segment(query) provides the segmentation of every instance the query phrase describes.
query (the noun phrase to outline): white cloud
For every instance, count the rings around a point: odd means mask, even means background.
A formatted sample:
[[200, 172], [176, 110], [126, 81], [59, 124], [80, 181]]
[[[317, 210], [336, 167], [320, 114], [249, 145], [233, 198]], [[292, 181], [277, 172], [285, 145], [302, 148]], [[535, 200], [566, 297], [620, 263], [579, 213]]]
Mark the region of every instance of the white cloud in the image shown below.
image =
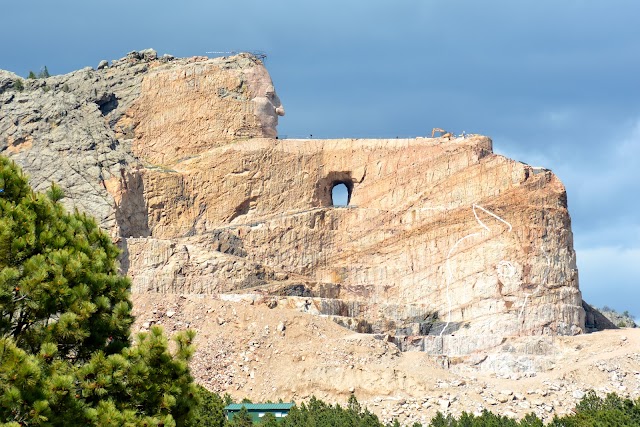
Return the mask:
[[619, 311], [627, 310], [636, 316], [640, 316], [640, 299], [638, 295], [640, 288], [640, 245], [632, 248], [602, 247], [583, 249], [578, 249], [577, 254], [580, 282], [580, 287], [583, 293], [583, 297], [588, 303], [600, 307], [607, 305], [612, 307]]
[[[639, 202], [640, 186], [637, 174], [640, 167], [640, 118], [615, 125], [601, 135], [576, 134], [573, 143], [560, 137], [550, 145], [561, 149], [553, 150], [531, 144], [526, 146], [507, 139], [501, 139], [497, 152], [533, 165], [547, 167], [553, 170], [565, 184], [569, 197], [569, 210], [573, 220], [573, 230], [576, 247], [581, 289], [585, 300], [591, 304], [598, 306], [608, 305], [620, 311], [627, 310], [640, 317], [640, 227]], [[553, 110], [546, 114], [549, 120], [553, 120]], [[565, 124], [581, 131], [578, 124]], [[576, 115], [575, 120], [587, 120]]]
[[563, 127], [568, 125], [572, 123], [576, 118], [576, 113], [573, 109], [567, 108], [561, 108], [555, 110], [547, 111], [542, 114], [542, 122], [547, 124], [552, 127]]
[[574, 230], [574, 240], [576, 248], [593, 249], [599, 248], [608, 245], [626, 249], [640, 246], [640, 224], [633, 218], [626, 221], [617, 220], [606, 222], [590, 227], [582, 227], [578, 230]]
[[639, 162], [638, 157], [640, 154], [640, 119], [637, 119], [634, 125], [621, 136], [621, 142], [618, 143], [615, 149], [615, 159], [628, 165], [629, 164], [637, 166]]
[[[577, 130], [571, 142], [567, 136], [558, 137], [545, 147], [531, 143], [526, 145], [507, 140], [505, 146], [510, 147], [505, 150], [496, 149], [497, 152], [503, 151], [508, 156], [535, 166], [542, 166], [553, 170], [565, 184], [569, 198], [569, 209], [574, 221], [574, 232], [591, 234], [598, 233], [598, 228], [612, 232], [608, 238], [605, 233], [600, 233], [601, 238], [607, 239], [598, 245], [615, 245], [630, 246], [624, 241], [632, 236], [624, 236], [627, 229], [640, 227], [640, 218], [637, 213], [639, 208], [636, 196], [640, 191], [640, 186], [637, 174], [640, 167], [640, 117], [634, 120], [612, 126], [601, 135], [581, 133], [579, 125], [573, 124]], [[588, 115], [575, 118], [579, 121], [589, 121]], [[550, 138], [554, 138], [551, 131]]]
[[[553, 161], [549, 155], [543, 151], [539, 150], [519, 150], [516, 142], [504, 137], [497, 137], [494, 141], [494, 152], [514, 160], [520, 161], [529, 164], [529, 165], [550, 168]], [[497, 144], [495, 140], [499, 141]]]

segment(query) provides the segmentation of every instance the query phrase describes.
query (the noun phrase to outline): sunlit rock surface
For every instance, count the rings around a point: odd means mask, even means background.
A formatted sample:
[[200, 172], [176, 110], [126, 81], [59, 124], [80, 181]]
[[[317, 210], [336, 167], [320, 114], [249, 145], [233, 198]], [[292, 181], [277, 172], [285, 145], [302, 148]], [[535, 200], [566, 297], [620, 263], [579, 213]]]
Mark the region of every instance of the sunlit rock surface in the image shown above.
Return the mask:
[[[0, 151], [22, 165], [35, 187], [43, 191], [54, 180], [67, 191], [66, 203], [96, 216], [123, 249], [122, 268], [133, 280], [133, 292], [213, 294], [237, 292], [286, 297], [279, 303], [314, 314], [332, 316], [337, 322], [358, 331], [393, 335], [400, 348], [461, 355], [500, 344], [503, 336], [577, 334], [584, 331], [585, 325], [565, 190], [558, 178], [551, 172], [493, 154], [491, 139], [477, 135], [455, 138], [299, 140], [277, 139], [276, 126], [284, 111], [263, 63], [250, 55], [211, 59], [202, 57], [178, 59], [133, 53], [98, 70], [88, 68], [63, 76], [25, 81], [22, 92], [10, 86], [15, 76], [5, 73], [0, 91]], [[334, 208], [331, 198], [333, 186], [344, 183], [349, 191], [349, 206]]]

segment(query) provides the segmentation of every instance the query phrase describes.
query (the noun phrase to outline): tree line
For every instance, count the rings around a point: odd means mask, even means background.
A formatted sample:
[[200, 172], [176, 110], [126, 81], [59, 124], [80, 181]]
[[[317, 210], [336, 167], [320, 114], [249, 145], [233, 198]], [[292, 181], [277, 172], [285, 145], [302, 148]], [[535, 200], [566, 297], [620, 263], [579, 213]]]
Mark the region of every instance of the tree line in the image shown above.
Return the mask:
[[[374, 414], [359, 404], [353, 395], [346, 406], [342, 408], [339, 404], [331, 405], [313, 397], [308, 402], [293, 407], [287, 416], [279, 421], [271, 414], [266, 414], [259, 423], [254, 423], [246, 410], [238, 412], [231, 421], [227, 421], [223, 413], [225, 402], [217, 395], [204, 390], [197, 413], [209, 415], [192, 419], [190, 426], [221, 427], [358, 427], [401, 427], [397, 418], [391, 424], [385, 424]], [[479, 416], [464, 412], [458, 417], [438, 413], [425, 427], [545, 427], [635, 427], [640, 426], [640, 399], [635, 401], [622, 398], [614, 393], [602, 398], [590, 391], [578, 403], [573, 414], [560, 417], [556, 416], [546, 424], [536, 414], [531, 413], [519, 420], [495, 414], [486, 409]], [[421, 423], [416, 422], [409, 427], [424, 427]]]

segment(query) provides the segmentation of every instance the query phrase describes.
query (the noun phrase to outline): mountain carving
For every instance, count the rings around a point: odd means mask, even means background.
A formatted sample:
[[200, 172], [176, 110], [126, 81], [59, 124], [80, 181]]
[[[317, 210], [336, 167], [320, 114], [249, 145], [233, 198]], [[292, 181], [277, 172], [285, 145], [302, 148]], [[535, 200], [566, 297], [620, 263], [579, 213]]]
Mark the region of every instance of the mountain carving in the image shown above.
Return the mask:
[[[204, 57], [177, 59], [142, 50], [98, 69], [87, 68], [65, 75], [25, 81], [23, 91], [12, 84], [19, 77], [0, 71], [0, 151], [22, 166], [36, 188], [43, 191], [54, 180], [66, 190], [66, 206], [91, 213], [122, 247], [122, 270], [132, 278], [134, 294], [200, 294], [261, 301], [331, 318], [340, 324], [360, 332], [387, 334], [401, 349], [464, 355], [499, 345], [503, 337], [541, 335], [575, 335], [586, 331], [565, 188], [553, 173], [494, 154], [490, 138], [474, 134], [449, 138], [296, 140], [277, 138], [276, 125], [284, 110], [262, 61], [248, 54], [212, 59]], [[349, 193], [348, 207], [332, 206], [332, 188], [344, 183]]]

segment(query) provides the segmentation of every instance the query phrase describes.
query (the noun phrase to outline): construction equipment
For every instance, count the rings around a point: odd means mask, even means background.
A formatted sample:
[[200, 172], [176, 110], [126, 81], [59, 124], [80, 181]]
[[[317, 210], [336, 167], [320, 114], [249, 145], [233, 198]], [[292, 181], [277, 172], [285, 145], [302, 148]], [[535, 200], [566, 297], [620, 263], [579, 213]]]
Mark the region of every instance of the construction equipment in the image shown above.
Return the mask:
[[431, 137], [433, 138], [434, 137], [436, 132], [439, 132], [441, 138], [446, 138], [450, 140], [454, 135], [452, 133], [440, 128], [433, 128]]

